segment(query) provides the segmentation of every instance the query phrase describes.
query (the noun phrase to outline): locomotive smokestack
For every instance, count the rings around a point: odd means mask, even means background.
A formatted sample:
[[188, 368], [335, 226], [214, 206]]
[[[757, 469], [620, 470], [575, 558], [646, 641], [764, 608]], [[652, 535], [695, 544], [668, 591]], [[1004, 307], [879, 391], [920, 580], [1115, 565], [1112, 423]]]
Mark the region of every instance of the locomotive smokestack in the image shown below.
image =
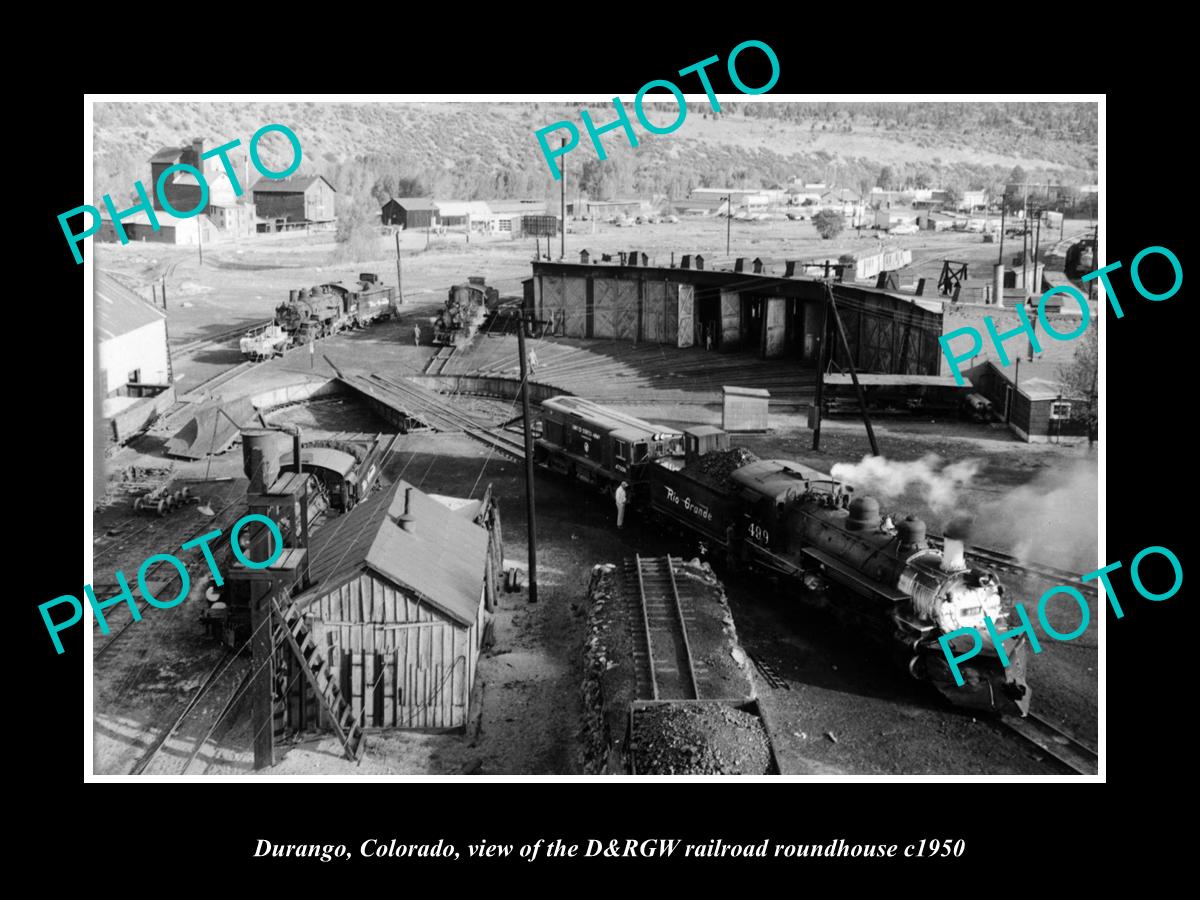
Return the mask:
[[965, 542], [970, 533], [972, 521], [969, 517], [958, 516], [947, 526], [944, 538], [943, 560], [941, 567], [942, 571], [949, 572], [961, 571], [967, 567], [964, 554]]

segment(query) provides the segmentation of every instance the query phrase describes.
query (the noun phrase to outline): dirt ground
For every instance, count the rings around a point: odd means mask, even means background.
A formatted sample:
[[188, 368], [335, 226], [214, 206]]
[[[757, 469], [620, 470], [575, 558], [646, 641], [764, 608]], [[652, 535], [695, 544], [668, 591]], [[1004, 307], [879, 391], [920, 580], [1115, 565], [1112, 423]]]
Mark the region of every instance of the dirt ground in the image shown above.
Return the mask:
[[[540, 602], [531, 606], [524, 595], [505, 595], [495, 621], [496, 643], [479, 661], [478, 717], [466, 735], [371, 734], [360, 766], [342, 760], [333, 738], [312, 735], [290, 748], [270, 774], [578, 773], [584, 593], [592, 566], [634, 554], [694, 556], [695, 548], [646, 526], [635, 515], [617, 532], [610, 503], [546, 474], [537, 475]], [[1046, 773], [1047, 763], [994, 723], [954, 711], [934, 692], [893, 669], [883, 654], [789, 597], [787, 591], [751, 577], [723, 578], [742, 645], [788, 680], [789, 691], [757, 682], [780, 764], [787, 773]], [[202, 268], [192, 247], [96, 245], [98, 267], [114, 270], [149, 297], [149, 283], [167, 276], [170, 340], [176, 345], [266, 318], [290, 288], [375, 271], [394, 284], [395, 262], [385, 246], [377, 260], [338, 264], [329, 238], [283, 235], [206, 248]], [[171, 610], [149, 609], [107, 648], [97, 632], [94, 724], [96, 772], [127, 773], [177, 717], [197, 688], [222, 660], [223, 649], [203, 635], [197, 620], [199, 579], [194, 577], [192, 597]], [[516, 293], [529, 269], [533, 241], [483, 241], [451, 235], [424, 248], [424, 234], [403, 234], [405, 310], [400, 320], [350, 338], [348, 358], [366, 364], [386, 359], [397, 375], [416, 370], [431, 351], [404, 340], [413, 320], [428, 316], [450, 284], [479, 273], [506, 293]], [[903, 462], [934, 452], [949, 460], [980, 459], [979, 473], [959, 494], [962, 506], [977, 511], [1046, 475], [1087, 464], [1088, 449], [1021, 444], [1004, 429], [908, 418], [876, 421], [882, 453]], [[174, 462], [173, 478], [191, 482], [219, 515], [207, 518], [191, 505], [162, 520], [139, 517], [120, 501], [94, 516], [97, 585], [121, 568], [131, 577], [146, 555], [169, 551], [204, 531], [233, 524], [245, 486], [237, 447], [212, 462]], [[521, 468], [459, 435], [402, 436], [386, 469], [432, 492], [464, 496], [493, 482], [500, 499], [509, 563], [524, 566], [525, 517]], [[250, 773], [249, 716], [236, 704], [216, 723], [246, 667], [232, 663], [212, 692], [166, 743], [147, 772]], [[1030, 660], [1033, 710], [1094, 747], [1097, 727], [1096, 621], [1072, 643], [1043, 642], [1044, 652]], [[861, 422], [827, 418], [820, 452], [813, 452], [804, 414], [772, 412], [772, 432], [737, 439], [761, 457], [794, 459], [819, 468], [860, 461], [868, 449]], [[568, 235], [569, 252], [640, 248], [666, 262], [671, 250], [724, 256], [725, 222], [697, 221]], [[835, 256], [868, 242], [851, 234], [821, 242], [807, 223], [733, 224], [733, 256]], [[994, 261], [996, 249], [972, 235], [924, 234], [887, 241], [914, 249], [913, 277], [935, 275], [942, 258]], [[365, 409], [340, 401], [295, 407], [283, 414], [310, 430], [388, 430]], [[720, 424], [719, 396], [707, 404], [641, 405], [633, 395], [624, 409], [667, 425]], [[175, 362], [182, 392], [240, 361], [229, 345], [207, 347]], [[113, 456], [108, 466], [164, 465], [161, 437], [145, 436]], [[323, 360], [292, 357], [262, 367], [262, 376], [289, 379], [329, 371]], [[921, 516], [938, 532], [946, 518], [911, 490], [891, 503]], [[1030, 604], [1049, 585], [1009, 583]], [[1075, 624], [1068, 610], [1055, 610], [1051, 619], [1065, 632]], [[1014, 550], [1022, 535], [989, 542], [999, 550]], [[125, 607], [113, 609], [113, 632], [124, 623]], [[1076, 561], [1057, 558], [1039, 561], [1069, 569]]]

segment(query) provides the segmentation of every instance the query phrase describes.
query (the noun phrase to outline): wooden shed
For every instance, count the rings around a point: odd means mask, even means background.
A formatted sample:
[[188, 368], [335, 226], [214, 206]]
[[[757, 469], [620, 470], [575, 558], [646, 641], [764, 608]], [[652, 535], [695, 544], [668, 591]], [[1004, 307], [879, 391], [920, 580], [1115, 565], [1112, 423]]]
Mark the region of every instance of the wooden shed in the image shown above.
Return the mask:
[[[482, 501], [433, 497], [400, 480], [319, 531], [311, 544], [310, 588], [294, 598], [331, 676], [364, 727], [454, 731], [466, 725], [485, 619], [495, 603], [503, 557], [498, 513], [489, 490]], [[324, 724], [308, 680], [299, 676], [297, 659], [286, 653], [283, 674], [291, 685], [286, 701], [288, 726], [296, 730]]]
[[437, 225], [437, 208], [431, 198], [391, 198], [381, 208], [381, 220], [383, 225], [395, 225], [407, 229], [424, 228]]
[[253, 186], [252, 193], [258, 216], [262, 219], [287, 225], [321, 225], [330, 226], [336, 222], [335, 198], [336, 190], [324, 177], [319, 176], [294, 176], [280, 180], [262, 179]]

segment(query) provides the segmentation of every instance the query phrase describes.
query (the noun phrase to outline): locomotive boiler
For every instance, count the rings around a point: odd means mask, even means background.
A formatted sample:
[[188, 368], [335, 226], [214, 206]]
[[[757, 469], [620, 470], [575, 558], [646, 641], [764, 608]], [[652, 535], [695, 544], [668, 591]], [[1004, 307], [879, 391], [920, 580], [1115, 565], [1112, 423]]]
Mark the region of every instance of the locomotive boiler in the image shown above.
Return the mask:
[[326, 284], [307, 289], [291, 290], [288, 301], [279, 305], [275, 312], [275, 322], [289, 334], [294, 344], [304, 344], [341, 329], [343, 322], [343, 299]]
[[471, 276], [466, 284], [458, 284], [449, 289], [447, 299], [435, 320], [433, 344], [460, 347], [466, 344], [478, 331], [489, 314], [498, 307], [500, 298], [498, 289], [486, 285], [483, 277]]

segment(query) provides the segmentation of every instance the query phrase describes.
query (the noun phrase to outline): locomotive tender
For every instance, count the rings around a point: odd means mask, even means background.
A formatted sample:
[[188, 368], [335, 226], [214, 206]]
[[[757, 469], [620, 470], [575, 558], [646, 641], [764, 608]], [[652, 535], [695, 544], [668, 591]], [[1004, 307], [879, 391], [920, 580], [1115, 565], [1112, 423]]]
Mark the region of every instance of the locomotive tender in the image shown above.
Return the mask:
[[249, 332], [241, 339], [240, 350], [247, 358], [257, 361], [282, 354], [289, 346], [299, 346], [350, 328], [361, 328], [389, 318], [395, 313], [397, 305], [397, 289], [382, 284], [374, 273], [360, 273], [357, 289], [351, 289], [338, 281], [290, 291], [288, 300], [276, 307], [273, 323], [265, 328]]
[[[1024, 716], [1032, 696], [1025, 679], [1025, 635], [1006, 648], [1011, 665], [1002, 665], [984, 622], [985, 615], [1002, 631], [1008, 615], [1003, 586], [993, 571], [966, 564], [963, 541], [947, 534], [943, 551], [927, 542], [925, 524], [911, 515], [895, 525], [872, 497], [854, 497], [854, 488], [808, 466], [786, 460], [758, 460], [730, 446], [727, 432], [707, 426], [674, 432], [573, 396], [545, 400], [535, 460], [548, 468], [606, 489], [625, 480], [631, 484], [631, 503], [647, 517], [680, 528], [713, 549], [731, 569], [746, 568], [800, 587], [799, 598], [868, 633], [917, 679], [927, 680], [955, 705]], [[964, 627], [976, 631], [984, 649], [960, 670], [965, 684], [958, 687], [938, 639]], [[969, 649], [967, 634], [950, 642], [956, 655]]]

